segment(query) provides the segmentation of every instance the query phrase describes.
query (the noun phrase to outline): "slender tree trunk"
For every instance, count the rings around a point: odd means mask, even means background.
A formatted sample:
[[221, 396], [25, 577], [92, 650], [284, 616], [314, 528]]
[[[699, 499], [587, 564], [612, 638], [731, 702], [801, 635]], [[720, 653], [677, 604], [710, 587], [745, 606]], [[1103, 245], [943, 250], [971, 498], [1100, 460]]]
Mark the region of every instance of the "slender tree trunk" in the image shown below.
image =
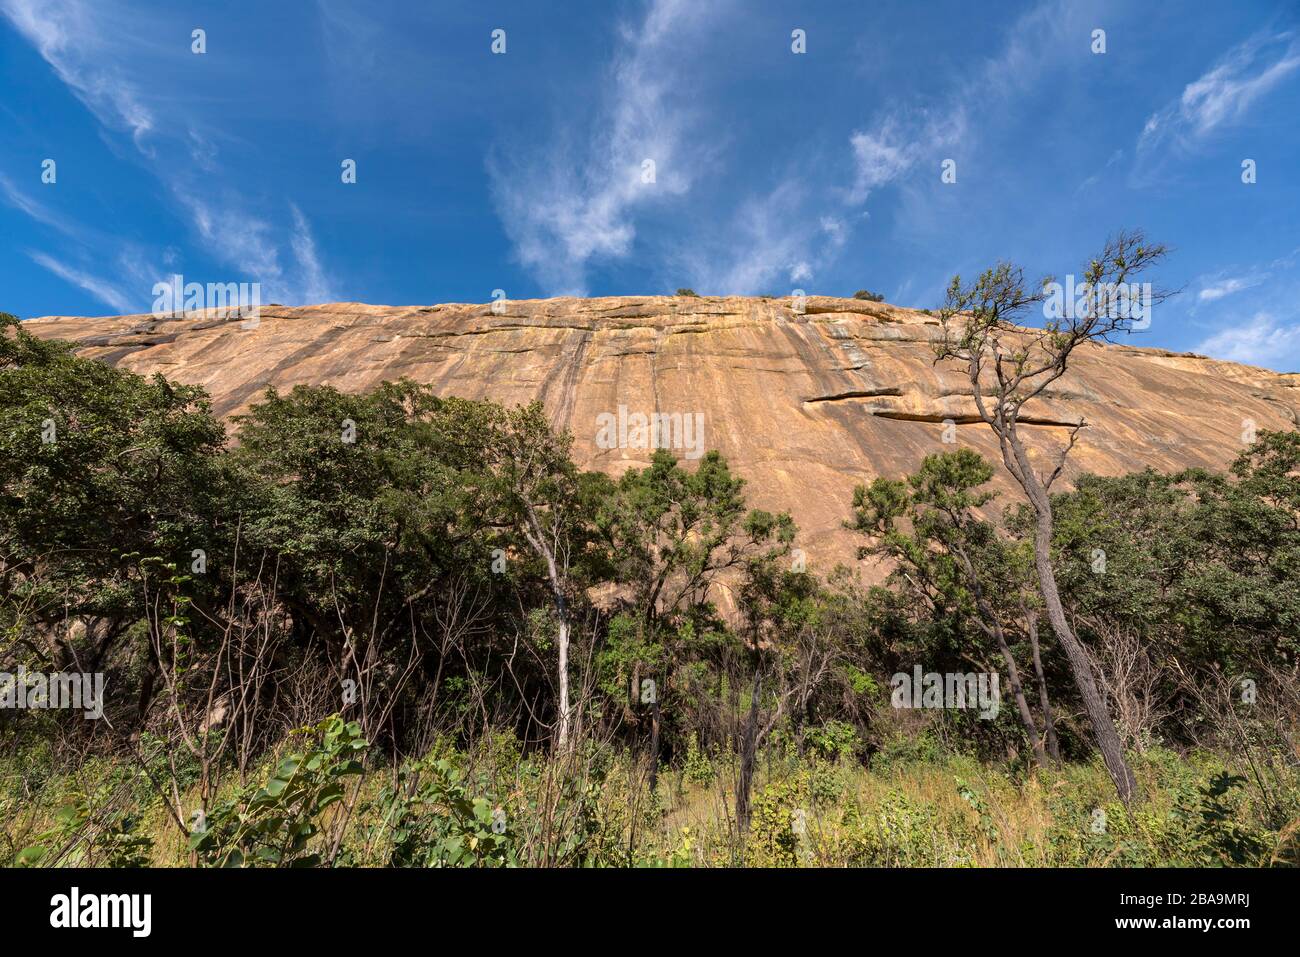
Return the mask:
[[569, 622], [562, 596], [557, 596], [557, 605], [559, 609], [559, 619], [557, 643], [558, 647], [559, 715], [559, 724], [557, 742], [559, 750], [565, 750], [569, 744], [570, 734], [570, 705], [568, 665], [569, 641]]
[[1136, 779], [1124, 756], [1122, 743], [1097, 685], [1087, 653], [1069, 625], [1061, 601], [1051, 561], [1053, 514], [1047, 490], [1035, 473], [1023, 445], [1014, 431], [1014, 424], [1009, 424], [999, 434], [1006, 464], [1026, 494], [1037, 518], [1034, 542], [1035, 566], [1048, 620], [1064, 652], [1103, 760], [1122, 801], [1127, 804], [1141, 800]]
[[1051, 705], [1041, 659], [1037, 615], [1026, 609], [1026, 625], [1032, 652], [1033, 665], [1039, 696], [1044, 726], [1047, 752], [1055, 763], [1060, 763], [1061, 755], [1058, 737], [1056, 731], [1054, 713]]
[[751, 703], [741, 742], [741, 759], [739, 775], [736, 788], [735, 805], [738, 830], [742, 843], [749, 828], [751, 810], [750, 797], [757, 747], [759, 708], [763, 675], [760, 658], [756, 655], [754, 674], [751, 694]]
[[1069, 626], [1061, 602], [1050, 559], [1050, 548], [1052, 533], [1052, 517], [1049, 511], [1040, 514], [1035, 539], [1035, 564], [1049, 622], [1065, 654], [1104, 762], [1121, 799], [1127, 804], [1141, 799], [1136, 779], [1124, 756], [1122, 744], [1114, 724], [1098, 688], [1085, 650]]
[[993, 629], [995, 638], [1007, 668], [1009, 681], [1022, 725], [1026, 732], [1032, 751], [1035, 765], [1040, 768], [1045, 767], [1047, 763], [1046, 755], [1024, 692], [1016, 662], [1006, 641], [1002, 628], [995, 625]]
[[651, 728], [649, 786], [649, 790], [652, 796], [657, 786], [657, 776], [660, 757], [661, 717], [659, 698], [660, 689], [656, 686], [654, 700], [651, 704]]
[[629, 688], [629, 695], [627, 703], [627, 710], [628, 720], [636, 723], [639, 731], [641, 722], [638, 714], [640, 677], [640, 662], [633, 662]]
[[524, 534], [533, 550], [544, 560], [558, 618], [557, 639], [558, 663], [558, 724], [556, 736], [556, 749], [562, 751], [568, 748], [571, 727], [570, 698], [568, 663], [570, 636], [570, 620], [563, 582], [554, 551], [548, 544], [541, 524], [532, 505], [525, 502], [527, 521]]

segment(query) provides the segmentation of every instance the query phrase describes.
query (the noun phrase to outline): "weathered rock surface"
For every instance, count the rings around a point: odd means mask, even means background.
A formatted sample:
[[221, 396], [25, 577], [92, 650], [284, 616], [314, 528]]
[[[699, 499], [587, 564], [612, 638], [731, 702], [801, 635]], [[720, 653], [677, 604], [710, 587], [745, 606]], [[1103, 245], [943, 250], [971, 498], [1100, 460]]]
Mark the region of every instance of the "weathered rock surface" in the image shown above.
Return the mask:
[[[206, 388], [223, 417], [247, 409], [269, 385], [326, 384], [352, 392], [404, 376], [433, 385], [439, 393], [512, 404], [542, 399], [556, 426], [572, 430], [578, 463], [615, 474], [648, 462], [649, 450], [598, 446], [599, 416], [618, 412], [703, 414], [705, 448], [718, 448], [749, 483], [750, 504], [793, 512], [810, 565], [824, 570], [853, 557], [854, 537], [842, 530], [854, 485], [878, 475], [898, 477], [915, 468], [926, 454], [951, 448], [941, 442], [945, 418], [957, 422], [956, 439], [998, 462], [990, 431], [978, 422], [963, 371], [948, 363], [935, 366], [930, 345], [938, 321], [923, 313], [864, 301], [811, 297], [800, 315], [788, 299], [621, 297], [506, 302], [498, 316], [486, 304], [397, 307], [344, 303], [296, 308], [264, 306], [255, 329], [235, 318], [42, 318], [23, 324], [36, 335], [78, 342], [83, 353], [143, 374], [156, 372]], [[1086, 420], [1064, 479], [1084, 471], [1117, 474], [1150, 466], [1163, 471], [1196, 465], [1222, 469], [1243, 446], [1243, 430], [1295, 428], [1300, 420], [1300, 376], [1185, 354], [1115, 344], [1082, 348], [1070, 372], [1046, 396], [1025, 408], [1036, 461], [1050, 468], [1075, 422]], [[1014, 497], [1008, 476], [1000, 475], [1004, 502]]]

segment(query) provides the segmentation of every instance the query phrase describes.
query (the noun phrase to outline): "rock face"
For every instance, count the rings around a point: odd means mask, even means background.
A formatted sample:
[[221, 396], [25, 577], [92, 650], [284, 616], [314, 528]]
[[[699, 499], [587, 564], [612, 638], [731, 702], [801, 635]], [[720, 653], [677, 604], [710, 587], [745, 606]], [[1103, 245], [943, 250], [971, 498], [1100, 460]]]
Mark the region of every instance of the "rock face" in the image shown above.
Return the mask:
[[[879, 475], [898, 477], [917, 467], [924, 455], [957, 447], [943, 442], [946, 419], [957, 442], [999, 462], [992, 434], [978, 418], [962, 371], [948, 362], [935, 366], [930, 344], [939, 324], [927, 314], [866, 301], [811, 297], [800, 314], [789, 299], [620, 297], [518, 301], [489, 305], [392, 307], [345, 303], [296, 308], [263, 306], [258, 324], [206, 317], [42, 318], [23, 324], [36, 335], [78, 342], [82, 353], [145, 375], [155, 372], [208, 389], [217, 413], [226, 417], [249, 407], [269, 385], [326, 384], [351, 392], [404, 376], [434, 386], [438, 393], [515, 404], [541, 399], [556, 426], [572, 431], [578, 464], [616, 475], [649, 461], [637, 415], [663, 414], [661, 437], [685, 460], [716, 447], [748, 482], [750, 504], [794, 514], [810, 566], [823, 570], [852, 560], [857, 539], [841, 529], [855, 485]], [[1084, 347], [1050, 394], [1027, 405], [1022, 420], [1040, 468], [1054, 462], [1073, 424], [1085, 420], [1064, 478], [1086, 471], [1115, 475], [1149, 466], [1163, 471], [1195, 465], [1221, 469], [1238, 453], [1247, 429], [1291, 429], [1300, 421], [1300, 376], [1160, 350], [1117, 345]], [[1001, 503], [1016, 498], [1008, 476], [1000, 472]]]

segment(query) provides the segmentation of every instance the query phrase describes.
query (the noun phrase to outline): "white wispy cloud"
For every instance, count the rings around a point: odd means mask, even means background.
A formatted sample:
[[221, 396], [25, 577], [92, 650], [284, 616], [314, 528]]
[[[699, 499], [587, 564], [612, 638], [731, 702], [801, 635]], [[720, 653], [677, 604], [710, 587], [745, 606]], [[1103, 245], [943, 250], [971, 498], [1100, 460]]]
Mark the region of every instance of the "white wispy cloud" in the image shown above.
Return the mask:
[[[1004, 47], [965, 77], [944, 106], [895, 107], [848, 134], [848, 180], [826, 183], [824, 158], [807, 149], [768, 185], [734, 202], [731, 213], [711, 211], [707, 224], [678, 202], [670, 243], [642, 227], [664, 203], [687, 195], [707, 165], [702, 158], [717, 135], [695, 136], [703, 107], [687, 70], [691, 46], [717, 10], [679, 0], [651, 0], [640, 25], [622, 30], [612, 72], [611, 93], [592, 128], [599, 132], [584, 141], [569, 127], [539, 151], [531, 142], [522, 161], [493, 156], [488, 163], [498, 213], [519, 259], [552, 294], [584, 294], [593, 267], [626, 259], [638, 248], [655, 255], [699, 290], [720, 294], [766, 292], [816, 283], [851, 238], [852, 225], [866, 218], [862, 207], [873, 191], [900, 184], [917, 165], [933, 161], [937, 181], [939, 161], [970, 135], [969, 115], [990, 101], [1014, 97], [1031, 87], [1053, 61], [1042, 40], [1081, 29], [1066, 0], [1044, 0], [1011, 26]], [[658, 182], [651, 188], [640, 182], [642, 160], [656, 159]]]
[[1271, 312], [1261, 311], [1256, 313], [1247, 321], [1224, 328], [1201, 341], [1193, 351], [1222, 359], [1267, 367], [1283, 371], [1300, 368], [1300, 321], [1285, 323]]
[[968, 132], [965, 107], [959, 104], [953, 112], [945, 116], [937, 116], [924, 109], [891, 113], [870, 130], [858, 130], [850, 136], [855, 168], [854, 182], [846, 197], [848, 203], [858, 205], [866, 201], [872, 190], [892, 183], [919, 162], [932, 161], [937, 172], [943, 151], [963, 140]]
[[[108, 236], [73, 219], [57, 213], [49, 206], [20, 189], [10, 177], [0, 172], [0, 192], [8, 203], [35, 221], [50, 227], [69, 239], [63, 250], [81, 260], [93, 259], [101, 267], [110, 261], [115, 268], [115, 279], [108, 279], [40, 252], [27, 253], [35, 262], [66, 281], [79, 287], [122, 312], [132, 312], [141, 307], [145, 293], [158, 278], [162, 270], [150, 264], [151, 253], [133, 241]], [[110, 251], [103, 247], [115, 247]]]
[[[833, 263], [851, 236], [850, 223], [867, 217], [864, 207], [872, 193], [885, 188], [905, 189], [915, 199], [916, 191], [909, 185], [913, 171], [923, 167], [933, 172], [932, 182], [937, 182], [942, 163], [973, 137], [969, 116], [995, 102], [1010, 100], [1030, 89], [1051, 63], [1050, 41], [1078, 28], [1077, 16], [1064, 0], [1044, 0], [1010, 26], [1003, 46], [962, 80], [941, 107], [922, 104], [897, 104], [849, 134], [850, 178], [848, 185], [830, 191], [831, 196], [805, 198], [801, 205], [790, 200], [791, 193], [811, 197], [810, 191], [793, 188], [792, 180], [811, 178], [806, 170], [786, 181], [755, 208], [751, 202], [743, 219], [727, 231], [728, 250], [718, 253], [724, 265], [718, 281], [733, 283], [733, 291], [754, 292], [766, 287], [781, 273], [783, 264], [793, 261], [789, 282], [811, 282]], [[820, 220], [820, 230], [805, 224]]]
[[1255, 286], [1259, 284], [1260, 280], [1256, 278], [1249, 278], [1234, 277], [1212, 281], [1204, 285], [1198, 294], [1198, 301], [1214, 301]]
[[[277, 227], [229, 182], [222, 179], [218, 147], [196, 124], [194, 111], [186, 106], [182, 88], [147, 97], [136, 75], [160, 73], [173, 59], [191, 56], [187, 37], [162, 48], [149, 37], [158, 26], [131, 8], [111, 0], [0, 0], [0, 11], [50, 65], [56, 75], [106, 129], [127, 131], [146, 166], [176, 199], [191, 228], [211, 257], [242, 271], [249, 280], [263, 283], [265, 294], [283, 302], [328, 301], [335, 286], [325, 270], [305, 215], [290, 203], [289, 225]], [[123, 263], [127, 275], [139, 280], [142, 260], [167, 256], [144, 257], [136, 250], [130, 255], [131, 267], [125, 267], [121, 240], [82, 233], [76, 237], [88, 245], [98, 245], [97, 258]], [[0, 178], [0, 186], [9, 202], [34, 219], [73, 235], [71, 226]], [[64, 273], [47, 267], [90, 292], [91, 286], [70, 277], [93, 278], [64, 266]], [[202, 181], [191, 178], [194, 168], [204, 172]], [[283, 255], [282, 246], [287, 242], [291, 255]], [[113, 289], [96, 279], [100, 289]]]
[[196, 193], [178, 189], [175, 194], [180, 203], [188, 209], [195, 228], [209, 250], [219, 259], [265, 285], [278, 283], [283, 276], [279, 248], [272, 237], [272, 226], [264, 220], [252, 216], [228, 203], [214, 204]]
[[315, 241], [308, 222], [298, 207], [291, 204], [293, 227], [291, 245], [300, 269], [301, 285], [299, 294], [294, 301], [310, 304], [334, 301], [339, 298], [321, 264], [317, 253]]
[[0, 173], [0, 189], [7, 202], [34, 220], [70, 236], [76, 236], [81, 232], [75, 224], [57, 214], [47, 206], [24, 192], [6, 174]]
[[[640, 24], [623, 28], [611, 73], [611, 92], [587, 142], [574, 148], [569, 141], [576, 133], [565, 129], [555, 141], [537, 150], [533, 144], [521, 144], [527, 151], [507, 158], [495, 155], [487, 163], [498, 213], [522, 263], [554, 294], [584, 294], [588, 270], [593, 263], [622, 259], [632, 250], [638, 212], [687, 193], [699, 167], [698, 156], [687, 155], [687, 134], [695, 118], [683, 103], [690, 90], [673, 88], [687, 54], [685, 47], [718, 9], [692, 0], [652, 0]], [[653, 162], [653, 182], [646, 182], [647, 161]]]
[[1186, 86], [1180, 96], [1150, 116], [1136, 141], [1139, 158], [1160, 154], [1172, 147], [1183, 149], [1192, 148], [1218, 130], [1241, 119], [1253, 104], [1300, 69], [1300, 41], [1290, 32], [1255, 35], [1232, 48], [1207, 72]]
[[848, 205], [865, 204], [873, 192], [889, 187], [899, 192], [907, 211], [897, 222], [912, 232], [951, 228], [947, 216], [936, 216], [933, 187], [939, 183], [944, 160], [958, 158], [971, 152], [984, 129], [1001, 115], [1016, 116], [1019, 100], [1042, 87], [1044, 75], [1061, 66], [1060, 50], [1080, 37], [1088, 37], [1091, 14], [1066, 0], [1044, 0], [1028, 9], [1004, 29], [1002, 42], [986, 57], [962, 69], [941, 101], [895, 103], [848, 136], [853, 165], [853, 181], [843, 194]]
[[29, 252], [30, 258], [39, 265], [65, 280], [81, 288], [116, 310], [120, 315], [133, 312], [130, 297], [111, 282], [59, 261], [48, 255], [40, 252]]
[[961, 76], [959, 84], [947, 95], [943, 109], [917, 104], [895, 106], [870, 128], [857, 130], [849, 138], [855, 162], [856, 177], [849, 195], [852, 202], [862, 202], [871, 189], [893, 182], [918, 161], [932, 162], [937, 177], [942, 151], [973, 138], [975, 131], [968, 120], [972, 114], [987, 116], [1003, 104], [1037, 88], [1043, 74], [1057, 64], [1056, 51], [1073, 37], [1087, 35], [1088, 15], [1066, 0], [1046, 0], [1031, 7], [1007, 27], [1001, 47]]
[[810, 284], [833, 263], [852, 235], [851, 221], [865, 218], [863, 206], [874, 191], [903, 184], [913, 169], [931, 163], [936, 183], [942, 160], [971, 138], [970, 114], [975, 106], [1014, 97], [1030, 87], [1051, 60], [1042, 50], [1043, 38], [1067, 31], [1073, 20], [1063, 0], [1049, 0], [1033, 8], [1010, 28], [1005, 46], [964, 81], [943, 109], [917, 105], [892, 107], [872, 124], [855, 129], [848, 137], [851, 177], [849, 184], [823, 197], [806, 185], [815, 178], [807, 168], [791, 172], [764, 196], [745, 200], [723, 233], [725, 243], [690, 242], [683, 256], [687, 271], [697, 285], [718, 292], [750, 293], [772, 291], [775, 283]]
[[856, 165], [855, 181], [848, 198], [849, 202], [856, 204], [865, 201], [871, 190], [892, 181], [909, 167], [919, 149], [914, 142], [899, 142], [896, 128], [898, 122], [892, 116], [877, 130], [870, 132], [860, 131], [853, 134], [850, 139]]
[[138, 148], [147, 153], [146, 137], [156, 128], [155, 116], [138, 87], [127, 79], [118, 63], [129, 55], [121, 10], [106, 2], [91, 4], [75, 0], [0, 0], [0, 10], [51, 66], [57, 75], [102, 123], [111, 128], [128, 130]]
[[210, 253], [251, 280], [261, 283], [264, 296], [271, 300], [292, 303], [319, 303], [335, 300], [334, 285], [322, 266], [309, 222], [299, 208], [291, 202], [289, 209], [292, 226], [288, 237], [293, 259], [289, 268], [282, 264], [282, 250], [272, 223], [231, 200], [214, 204], [193, 192], [176, 190], [177, 199], [189, 210], [196, 229]]
[[677, 267], [690, 279], [691, 287], [712, 294], [784, 294], [814, 280], [818, 272], [847, 241], [848, 231], [842, 220], [830, 214], [819, 218], [809, 211], [813, 205], [803, 179], [791, 174], [765, 195], [750, 197], [740, 203], [731, 218], [720, 229], [716, 223], [680, 242], [674, 258]]

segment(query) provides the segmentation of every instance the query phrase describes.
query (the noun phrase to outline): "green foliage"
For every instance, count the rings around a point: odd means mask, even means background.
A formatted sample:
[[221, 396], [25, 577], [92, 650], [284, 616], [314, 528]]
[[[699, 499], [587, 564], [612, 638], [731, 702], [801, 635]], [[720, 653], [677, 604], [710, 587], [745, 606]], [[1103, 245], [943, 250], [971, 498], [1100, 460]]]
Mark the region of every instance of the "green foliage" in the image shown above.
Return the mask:
[[1172, 849], [1186, 858], [1189, 866], [1259, 866], [1269, 845], [1257, 829], [1249, 827], [1238, 820], [1230, 792], [1245, 782], [1246, 778], [1223, 771], [1215, 775], [1204, 785], [1197, 788], [1195, 800], [1183, 800], [1174, 808], [1173, 817], [1185, 827], [1185, 835]]
[[40, 867], [63, 845], [70, 841], [85, 824], [90, 814], [83, 796], [74, 794], [68, 797], [56, 811], [54, 826], [37, 835], [34, 843], [21, 849], [14, 858], [13, 865], [17, 867]]
[[850, 663], [844, 666], [844, 674], [854, 694], [867, 699], [872, 699], [878, 696], [881, 690], [880, 685], [874, 676]]
[[107, 643], [141, 613], [145, 600], [138, 586], [138, 562], [147, 557], [186, 561], [199, 544], [219, 555], [225, 534], [213, 504], [225, 489], [214, 463], [225, 437], [200, 388], [173, 384], [158, 374], [148, 380], [74, 355], [69, 345], [34, 338], [11, 316], [0, 314], [0, 501], [0, 551], [4, 564], [4, 592], [0, 597], [0, 626], [23, 628], [16, 613], [30, 626], [47, 626], [80, 615], [88, 624], [82, 639], [65, 648], [59, 660], [34, 662], [38, 667], [65, 666], [73, 651], [94, 663], [100, 643]]
[[459, 770], [446, 758], [406, 764], [398, 772], [396, 787], [385, 791], [382, 799], [383, 819], [392, 832], [388, 866], [407, 867], [500, 867], [516, 865], [515, 837], [505, 810], [484, 797], [471, 794]]
[[[1010, 646], [1024, 641], [1022, 615], [1035, 603], [1031, 555], [1027, 545], [1008, 539], [981, 513], [995, 496], [984, 487], [993, 478], [993, 467], [970, 448], [926, 456], [918, 470], [902, 481], [882, 477], [854, 490], [852, 520], [845, 524], [869, 537], [860, 554], [884, 557], [893, 565], [889, 580], [894, 595], [881, 595], [882, 609], [895, 618], [889, 629], [897, 634], [892, 648], [909, 671], [912, 663], [925, 662], [928, 671], [968, 672], [973, 664], [983, 671], [1002, 671], [1006, 664], [999, 639]], [[991, 727], [980, 733], [988, 740]]]
[[[113, 727], [105, 735], [48, 712], [1, 724], [0, 808], [5, 856], [20, 865], [64, 863], [136, 866], [169, 851], [149, 834], [177, 793], [187, 802], [211, 780], [195, 753], [168, 736], [161, 714], [195, 715], [189, 740], [211, 741], [229, 727], [207, 723], [207, 695], [228, 703], [252, 673], [278, 676], [248, 696], [269, 710], [227, 718], [250, 745], [238, 764], [240, 781], [284, 734], [268, 714], [307, 724], [257, 785], [224, 789], [187, 845], [201, 863], [225, 867], [387, 862], [403, 866], [611, 865], [735, 862], [901, 864], [1001, 863], [1246, 865], [1291, 860], [1300, 800], [1284, 743], [1294, 731], [1285, 693], [1300, 647], [1300, 433], [1262, 433], [1224, 475], [1201, 470], [1082, 478], [1056, 498], [1052, 558], [1066, 609], [1095, 653], [1115, 628], [1139, 637], [1142, 653], [1161, 664], [1151, 695], [1174, 703], [1154, 737], [1186, 750], [1208, 738], [1245, 740], [1213, 763], [1153, 747], [1137, 760], [1155, 797], [1132, 810], [1118, 805], [1077, 731], [1078, 698], [1050, 633], [1040, 648], [1069, 763], [1028, 779], [1000, 771], [1008, 745], [1024, 747], [1011, 707], [997, 723], [889, 710], [887, 676], [918, 661], [937, 671], [1003, 668], [996, 628], [1030, 681], [1028, 622], [1037, 620], [1030, 515], [1021, 508], [994, 522], [993, 466], [969, 449], [929, 456], [905, 479], [880, 478], [854, 490], [850, 525], [893, 570], [886, 584], [867, 587], [844, 569], [823, 580], [805, 570], [791, 517], [748, 507], [746, 483], [715, 450], [692, 464], [661, 450], [616, 480], [576, 468], [569, 434], [555, 430], [540, 403], [516, 408], [436, 396], [432, 388], [400, 380], [354, 396], [326, 386], [269, 392], [238, 419], [239, 443], [228, 443], [201, 390], [115, 369], [29, 335], [8, 316], [0, 323], [0, 627], [6, 663], [108, 671]], [[735, 779], [736, 739], [752, 718], [758, 737], [752, 833], [746, 838], [689, 807]], [[560, 623], [571, 624], [569, 670], [587, 737], [553, 760], [541, 745], [554, 731]], [[396, 770], [398, 784], [369, 802], [361, 786], [362, 720], [388, 757], [437, 740], [427, 758]], [[334, 704], [297, 704], [293, 684], [365, 675], [363, 700], [343, 716], [311, 724]], [[990, 271], [967, 302], [979, 311], [975, 339], [1007, 321], [998, 297], [1025, 288], [1013, 269]], [[1197, 692], [1243, 675], [1258, 676], [1269, 707], [1210, 709]], [[652, 722], [673, 781], [641, 793]], [[106, 759], [131, 734], [146, 773]], [[234, 633], [266, 636], [265, 660], [227, 643]], [[633, 678], [657, 683], [657, 709], [629, 689]], [[1023, 802], [1032, 827], [1009, 820], [1003, 802]], [[1059, 349], [1071, 330], [1053, 328], [1041, 344]], [[1106, 811], [1107, 828], [1090, 829], [1093, 811]], [[207, 553], [206, 570], [191, 565], [194, 548]], [[233, 780], [228, 753], [216, 779]], [[160, 643], [175, 656], [161, 672]]]
[[24, 847], [16, 854], [12, 863], [16, 867], [39, 867], [57, 864], [56, 856], [81, 845], [81, 849], [74, 862], [110, 868], [135, 868], [148, 866], [153, 845], [153, 838], [137, 833], [140, 817], [134, 813], [109, 810], [95, 813], [84, 794], [73, 793], [65, 797], [55, 812], [53, 826], [37, 835], [33, 843]]
[[808, 832], [813, 826], [811, 810], [812, 804], [808, 774], [803, 772], [786, 779], [769, 784], [755, 796], [752, 807], [750, 829], [746, 850], [746, 865], [757, 867], [790, 867], [799, 865], [801, 852], [806, 853]]
[[265, 400], [239, 419], [240, 443], [228, 463], [244, 494], [243, 548], [267, 552], [278, 559], [280, 592], [305, 621], [323, 627], [341, 612], [348, 626], [356, 630], [373, 626], [377, 614], [380, 630], [390, 630], [414, 608], [432, 613], [436, 590], [428, 587], [458, 574], [486, 584], [493, 580], [488, 563], [491, 547], [511, 544], [493, 532], [485, 438], [496, 412], [486, 405], [437, 398], [427, 388], [403, 381], [385, 384], [363, 396], [348, 395], [328, 387], [298, 387], [285, 397], [269, 389]]
[[91, 848], [98, 866], [109, 868], [137, 868], [150, 866], [152, 857], [154, 842], [152, 838], [138, 833], [141, 822], [139, 816], [131, 813], [124, 813], [111, 820], [96, 836]]
[[698, 735], [692, 735], [689, 740], [687, 752], [684, 761], [683, 771], [685, 779], [693, 784], [700, 785], [710, 785], [716, 777], [716, 772], [708, 756], [699, 746]]
[[224, 867], [315, 867], [322, 863], [321, 853], [308, 847], [319, 832], [322, 814], [343, 798], [347, 778], [362, 774], [361, 758], [368, 747], [356, 722], [345, 722], [335, 714], [314, 727], [295, 732], [306, 739], [306, 747], [281, 759], [263, 786], [240, 788], [235, 795], [210, 811], [202, 824], [190, 835], [189, 846], [206, 865]]
[[1286, 838], [1264, 826], [1259, 808], [1252, 807], [1241, 787], [1247, 780], [1224, 769], [1216, 759], [1200, 756], [1190, 762], [1168, 752], [1154, 750], [1143, 757], [1145, 766], [1154, 776], [1153, 798], [1147, 804], [1129, 808], [1114, 800], [1099, 774], [1072, 772], [1069, 786], [1060, 790], [1052, 800], [1053, 823], [1048, 840], [1050, 863], [1059, 866], [1193, 867], [1268, 866], [1272, 850]]
[[872, 756], [870, 764], [873, 769], [885, 770], [893, 766], [921, 763], [932, 763], [938, 761], [944, 751], [942, 746], [928, 730], [914, 735], [896, 735], [885, 741], [877, 752]]
[[805, 743], [813, 753], [827, 760], [835, 761], [853, 757], [861, 745], [857, 728], [847, 722], [836, 720], [831, 720], [820, 726], [806, 729], [804, 733]]
[[853, 294], [853, 299], [875, 302], [884, 302], [884, 296], [880, 294], [871, 292], [864, 289], [860, 289]]
[[675, 295], [679, 297], [698, 297], [698, 294], [692, 289], [685, 287], [677, 288]]
[[[419, 760], [406, 762], [396, 771], [396, 783], [385, 787], [371, 806], [375, 823], [368, 826], [369, 841], [376, 845], [382, 863], [388, 866], [427, 867], [604, 866], [627, 863], [628, 846], [621, 837], [632, 812], [625, 795], [610, 789], [611, 755], [605, 750], [584, 742], [568, 771], [540, 756], [523, 757], [507, 748], [478, 749], [473, 755], [435, 750]], [[649, 817], [636, 826], [647, 828]]]
[[974, 830], [963, 817], [941, 814], [936, 807], [921, 802], [901, 790], [894, 789], [874, 808], [866, 811], [852, 804], [845, 813], [846, 853], [851, 866], [965, 866], [971, 862], [963, 846], [971, 841]]
[[[732, 638], [714, 603], [714, 589], [727, 576], [743, 575], [743, 600], [756, 616], [771, 606], [790, 577], [777, 574], [779, 559], [788, 554], [796, 532], [790, 516], [745, 509], [744, 480], [733, 475], [724, 458], [716, 451], [707, 452], [692, 471], [682, 466], [667, 449], [654, 452], [649, 468], [629, 470], [612, 486], [595, 514], [595, 526], [610, 558], [610, 577], [628, 591], [620, 611], [612, 617], [598, 663], [603, 685], [612, 696], [627, 688], [633, 673], [657, 681], [662, 709], [674, 715], [688, 713], [695, 664], [716, 659]], [[692, 729], [681, 727], [683, 747]]]
[[988, 803], [984, 796], [963, 779], [959, 777], [955, 781], [958, 794], [972, 809], [979, 816], [979, 826], [982, 833], [987, 840], [994, 844], [1000, 843], [1000, 835]]
[[[1231, 674], [1249, 674], [1270, 663], [1290, 669], [1300, 654], [1300, 591], [1292, 586], [1300, 577], [1300, 433], [1263, 433], [1232, 465], [1233, 480], [1197, 469], [1167, 476], [1149, 470], [1121, 477], [1082, 476], [1074, 491], [1053, 498], [1056, 521], [1054, 548], [1060, 554], [1058, 580], [1085, 624], [1103, 620], [1145, 634], [1167, 655], [1176, 655], [1201, 667], [1217, 667]], [[1027, 529], [1029, 517], [1022, 513], [1012, 517], [1015, 529]], [[1093, 568], [1098, 550], [1105, 555], [1105, 572]]]

